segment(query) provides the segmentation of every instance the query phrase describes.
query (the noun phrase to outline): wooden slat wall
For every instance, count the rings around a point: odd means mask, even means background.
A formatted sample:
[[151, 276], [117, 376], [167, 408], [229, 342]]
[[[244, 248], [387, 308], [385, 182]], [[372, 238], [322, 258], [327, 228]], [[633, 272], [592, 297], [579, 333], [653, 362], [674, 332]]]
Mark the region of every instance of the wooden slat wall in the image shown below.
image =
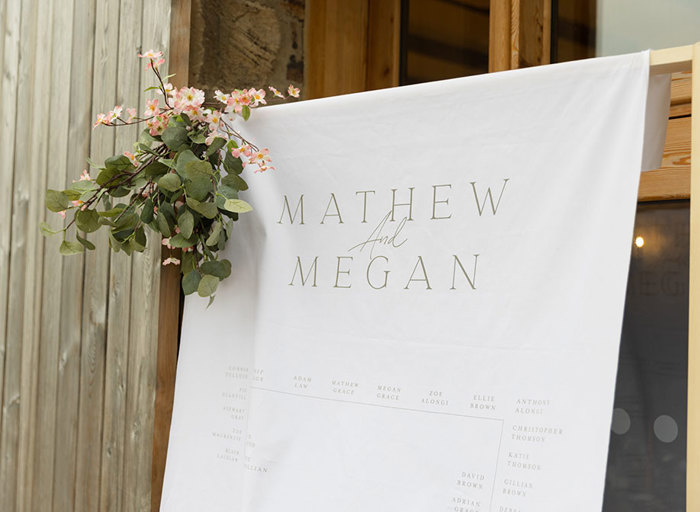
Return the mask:
[[151, 463], [156, 366], [160, 239], [153, 236], [146, 253], [132, 259], [107, 250], [105, 234], [92, 235], [99, 249], [83, 256], [61, 257], [58, 253], [59, 238], [45, 239], [39, 235], [38, 224], [41, 219], [58, 228], [60, 217], [43, 209], [44, 188], [63, 188], [79, 177], [88, 154], [98, 161], [118, 151], [130, 149], [138, 129], [91, 129], [94, 116], [119, 104], [142, 108], [150, 78], [136, 55], [140, 49], [168, 48], [171, 0], [15, 0], [0, 3], [0, 56], [3, 72], [0, 81], [0, 220], [0, 460], [0, 511], [146, 511], [151, 507]]

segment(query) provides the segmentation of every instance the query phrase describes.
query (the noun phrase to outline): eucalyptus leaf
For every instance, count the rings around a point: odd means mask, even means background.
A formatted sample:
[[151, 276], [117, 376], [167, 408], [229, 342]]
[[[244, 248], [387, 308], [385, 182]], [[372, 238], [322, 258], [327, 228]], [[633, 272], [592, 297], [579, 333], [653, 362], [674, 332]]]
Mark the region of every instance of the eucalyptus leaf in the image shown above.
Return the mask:
[[187, 177], [186, 176], [186, 166], [191, 162], [197, 162], [201, 161], [190, 149], [186, 149], [178, 153], [177, 158], [173, 165], [178, 174], [183, 178]]
[[221, 279], [224, 279], [230, 276], [231, 272], [231, 264], [229, 260], [223, 259], [225, 260], [220, 260], [208, 261], [201, 264], [200, 268], [203, 273], [206, 274], [215, 276]]
[[251, 205], [244, 201], [239, 199], [227, 199], [224, 205], [224, 208], [229, 211], [235, 213], [243, 213], [251, 211], [253, 209]]
[[198, 131], [196, 132], [190, 132], [189, 137], [191, 141], [197, 144], [204, 144], [206, 141], [206, 137], [203, 132], [204, 131]]
[[81, 236], [76, 234], [76, 237], [79, 243], [84, 247], [89, 250], [95, 250], [96, 248], [94, 244]]
[[45, 222], [40, 222], [39, 226], [42, 234], [43, 235], [47, 237], [51, 236], [63, 231], [63, 229], [55, 230], [54, 230]]
[[150, 177], [160, 176], [166, 174], [168, 171], [169, 167], [163, 163], [158, 161], [154, 161], [146, 166], [143, 171], [145, 176]]
[[97, 212], [99, 216], [106, 217], [114, 217], [120, 214], [126, 207], [126, 205], [122, 204], [118, 204], [113, 207], [113, 208], [101, 212]]
[[192, 239], [185, 237], [180, 233], [172, 237], [169, 242], [172, 247], [182, 248], [186, 248], [191, 247], [196, 244], [197, 240], [196, 239]]
[[198, 285], [197, 290], [199, 296], [204, 297], [209, 297], [215, 293], [219, 283], [219, 278], [212, 275], [203, 275]]
[[159, 214], [156, 218], [157, 225], [159, 230], [163, 237], [168, 238], [171, 236], [171, 229], [168, 222], [164, 214]]
[[140, 216], [141, 221], [146, 224], [150, 224], [153, 220], [154, 216], [153, 205], [153, 201], [149, 196], [144, 203], [142, 209]]
[[71, 184], [70, 189], [78, 192], [82, 194], [89, 191], [94, 191], [98, 189], [99, 185], [94, 182], [87, 180], [79, 180]]
[[120, 181], [124, 181], [121, 179], [112, 181], [120, 172], [115, 168], [110, 169], [103, 169], [98, 175], [96, 179], [96, 183], [100, 186], [104, 186], [108, 183], [111, 185], [116, 184]]
[[218, 243], [219, 239], [222, 229], [222, 225], [220, 221], [215, 221], [212, 225], [210, 234], [205, 243], [209, 246], [214, 246]]
[[60, 254], [65, 255], [71, 255], [75, 254], [82, 253], [84, 249], [82, 243], [64, 240], [61, 244], [59, 250]]
[[198, 290], [199, 285], [202, 277], [200, 273], [196, 270], [192, 270], [183, 276], [182, 280], [182, 284], [183, 294], [187, 295], [191, 294]]
[[96, 163], [89, 157], [87, 157], [86, 160], [89, 166], [93, 168], [100, 169], [102, 166]]
[[235, 174], [228, 174], [221, 179], [221, 183], [227, 186], [235, 189], [240, 191], [244, 191], [249, 188], [246, 182], [239, 176]]
[[240, 158], [236, 158], [229, 152], [227, 152], [224, 161], [224, 167], [228, 174], [241, 174], [243, 170], [243, 166], [242, 162]]
[[177, 174], [173, 173], [169, 173], [159, 178], [158, 182], [158, 186], [163, 189], [172, 192], [174, 192], [180, 188], [182, 184], [180, 178]]
[[105, 168], [108, 170], [112, 170], [123, 171], [129, 169], [133, 169], [133, 165], [129, 159], [129, 158], [124, 155], [116, 155], [111, 157], [110, 157], [105, 160]]
[[206, 155], [209, 156], [215, 153], [219, 150], [226, 144], [226, 140], [223, 138], [219, 137], [215, 137], [212, 142], [209, 146], [206, 151]]
[[187, 251], [182, 253], [181, 260], [181, 271], [183, 275], [188, 273], [194, 270], [196, 265], [196, 259], [194, 251]]
[[164, 131], [161, 136], [162, 139], [169, 149], [176, 151], [180, 149], [188, 140], [186, 128], [181, 124], [170, 122], [168, 127]]
[[136, 229], [134, 236], [134, 241], [140, 248], [140, 252], [144, 250], [147, 244], [147, 238], [143, 226]]
[[49, 189], [46, 193], [45, 200], [45, 204], [48, 209], [54, 212], [58, 212], [66, 210], [71, 204], [69, 199], [67, 195], [63, 192]]
[[218, 209], [215, 204], [207, 202], [200, 202], [195, 199], [188, 196], [186, 199], [187, 204], [191, 209], [209, 219], [215, 218], [218, 214]]
[[194, 218], [192, 214], [188, 209], [184, 208], [182, 212], [178, 218], [178, 226], [183, 237], [187, 239], [191, 237], [194, 226]]
[[88, 209], [78, 211], [75, 216], [76, 224], [79, 230], [83, 231], [88, 233], [96, 231], [101, 225], [99, 221], [100, 217], [96, 211]]

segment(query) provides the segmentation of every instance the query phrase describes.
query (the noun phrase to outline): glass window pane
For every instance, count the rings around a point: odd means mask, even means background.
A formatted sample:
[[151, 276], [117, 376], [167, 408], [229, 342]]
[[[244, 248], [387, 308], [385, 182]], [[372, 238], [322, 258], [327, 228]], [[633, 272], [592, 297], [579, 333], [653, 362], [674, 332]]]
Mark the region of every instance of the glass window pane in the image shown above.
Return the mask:
[[489, 12], [489, 0], [402, 0], [401, 60], [401, 74], [400, 83], [403, 85], [464, 76], [488, 72]]
[[673, 202], [641, 203], [638, 207], [623, 326], [606, 481], [604, 512], [685, 511], [687, 386], [689, 231], [689, 201]]
[[552, 33], [552, 62], [561, 62], [591, 57], [623, 54], [649, 49], [658, 49], [691, 44], [700, 41], [700, 0], [553, 0]]

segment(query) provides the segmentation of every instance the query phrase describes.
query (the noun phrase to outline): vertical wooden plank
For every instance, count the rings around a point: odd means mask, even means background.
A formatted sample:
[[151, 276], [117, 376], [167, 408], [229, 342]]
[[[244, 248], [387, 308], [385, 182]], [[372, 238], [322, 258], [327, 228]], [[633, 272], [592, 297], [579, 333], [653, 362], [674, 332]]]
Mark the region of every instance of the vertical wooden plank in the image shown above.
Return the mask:
[[493, 72], [545, 64], [549, 63], [551, 50], [551, 0], [491, 0], [490, 5], [489, 72]]
[[516, 69], [519, 67], [520, 57], [521, 25], [521, 21], [520, 17], [521, 11], [521, 2], [526, 0], [511, 0], [511, 5], [510, 14], [511, 18], [510, 27], [510, 50], [509, 54], [510, 58], [510, 62], [509, 69]]
[[[75, 497], [78, 412], [79, 403], [80, 351], [81, 339], [79, 327], [82, 323], [83, 255], [64, 258], [63, 265], [59, 341], [59, 356], [57, 393], [59, 404], [56, 411], [56, 440], [54, 466], [53, 506], [56, 511], [75, 511]], [[95, 0], [75, 0], [73, 15], [72, 52], [70, 73], [71, 79], [69, 102], [67, 145], [66, 178], [64, 186], [68, 187], [73, 180], [78, 179], [89, 152], [89, 137], [91, 133], [91, 106], [95, 12]]]
[[[19, 69], [21, 8], [18, 2], [6, 3], [3, 36], [3, 63], [1, 79], [3, 94], [0, 98], [0, 140], [5, 141], [7, 150], [0, 153], [0, 217], [9, 228], [0, 231], [0, 510], [9, 509], [12, 493], [5, 493], [5, 486], [10, 484], [2, 479], [3, 471], [12, 471], [7, 461], [9, 457], [1, 441], [4, 430], [5, 412], [12, 407], [11, 401], [3, 399], [5, 395], [7, 336], [7, 312], [9, 299], [10, 233], [9, 225], [11, 221], [12, 207], [13, 162], [14, 156], [16, 104], [16, 95]], [[4, 464], [8, 464], [8, 468], [3, 470]]]
[[[103, 414], [110, 411], [103, 411], [106, 331], [107, 290], [109, 281], [109, 249], [107, 235], [103, 229], [91, 235], [97, 250], [86, 252], [83, 291], [83, 313], [81, 334], [80, 377], [80, 397], [78, 411], [78, 435], [76, 469], [75, 500], [76, 510], [99, 510]], [[98, 113], [110, 109], [116, 102], [116, 93], [119, 29], [119, 0], [97, 2], [95, 20], [91, 119], [95, 119]], [[91, 133], [90, 153], [93, 160], [99, 162], [114, 154], [114, 129], [99, 127]]]
[[[132, 277], [129, 360], [128, 368], [125, 446], [124, 459], [124, 506], [126, 510], [149, 510], [151, 503], [150, 489], [151, 485], [153, 425], [153, 416], [155, 397], [157, 344], [158, 299], [161, 248], [160, 237], [150, 233], [148, 245], [144, 254], [134, 254], [132, 258]], [[166, 49], [169, 40], [170, 0], [148, 0], [143, 6], [142, 49]], [[156, 83], [150, 71], [142, 70], [141, 90]], [[156, 91], [150, 91], [145, 97], [154, 95]], [[166, 72], [167, 67], [163, 66], [161, 71]]]
[[[180, 301], [180, 274], [178, 266], [169, 265], [162, 268], [160, 275], [156, 383], [151, 480], [151, 512], [158, 512], [160, 505], [173, 406], [179, 335]], [[191, 0], [173, 0], [170, 24], [170, 39], [168, 53], [169, 59], [168, 63], [170, 74], [175, 74], [172, 80], [173, 85], [180, 87], [187, 85], [189, 76], [189, 56], [191, 13]], [[162, 253], [161, 260], [166, 256]]]
[[[122, 252], [110, 254], [107, 337], [105, 371], [105, 385], [101, 472], [100, 477], [100, 512], [118, 512], [124, 510], [123, 492], [127, 385], [128, 357], [130, 346], [129, 319], [131, 307], [131, 258]], [[140, 75], [143, 64], [137, 57], [141, 43], [143, 0], [120, 0], [119, 24], [129, 30], [120, 30], [117, 61], [118, 70], [117, 103], [136, 108], [139, 113], [143, 111], [143, 104], [139, 102], [141, 89]], [[115, 151], [127, 150], [138, 137], [139, 127], [134, 126], [115, 129]]]
[[45, 122], [49, 106], [51, 82], [41, 76], [42, 70], [50, 70], [51, 56], [53, 1], [37, 6], [35, 11], [36, 21], [36, 49], [32, 75], [31, 104], [22, 108], [30, 117], [30, 134], [19, 151], [24, 154], [23, 161], [30, 172], [22, 171], [23, 165], [15, 163], [15, 169], [26, 175], [25, 182], [27, 186], [27, 217], [24, 223], [26, 231], [26, 257], [24, 262], [25, 288], [21, 381], [21, 392], [18, 485], [18, 509], [30, 511], [33, 497], [35, 431], [43, 425], [36, 423], [39, 346], [42, 295], [43, 239], [38, 229], [37, 219], [41, 218], [44, 210], [43, 196], [46, 187], [45, 172], [48, 156], [49, 123]]
[[361, 91], [365, 89], [367, 64], [367, 40], [369, 5], [367, 0], [306, 0], [305, 71], [307, 76], [305, 98], [315, 98]]
[[[26, 230], [28, 211], [29, 189], [27, 173], [13, 173], [13, 167], [29, 157], [28, 140], [31, 134], [30, 115], [18, 115], [14, 124], [14, 147], [5, 145], [5, 150], [13, 156], [8, 171], [13, 176], [4, 185], [10, 187], [12, 211], [11, 221], [5, 227], [10, 232], [9, 245], [9, 273], [6, 290], [12, 300], [7, 300], [7, 314], [4, 334], [5, 340], [3, 402], [0, 429], [0, 490], [3, 509], [14, 510], [18, 503], [18, 472], [20, 468], [20, 415], [24, 400], [29, 397], [22, 396], [21, 379], [24, 309], [26, 290], [25, 286]], [[32, 102], [33, 67], [36, 48], [36, 6], [34, 2], [27, 1], [22, 3], [20, 22], [19, 55], [16, 93], [11, 96], [16, 100], [16, 112], [31, 112]]]
[[687, 463], [686, 491], [687, 497], [686, 510], [691, 511], [700, 510], [700, 488], [697, 483], [700, 479], [700, 99], [700, 80], [695, 79], [695, 75], [700, 73], [700, 43], [695, 43], [693, 53], [693, 59], [691, 139], [691, 186], [690, 219], [689, 300], [688, 366]]
[[489, 36], [489, 72], [501, 71], [510, 69], [511, 49], [511, 0], [491, 0], [489, 20], [490, 25]]
[[399, 82], [401, 20], [401, 0], [375, 0], [369, 2], [368, 27], [368, 47], [366, 89], [370, 90], [398, 86]]
[[[42, 304], [39, 339], [39, 353], [37, 371], [37, 408], [36, 423], [41, 427], [36, 429], [33, 459], [33, 486], [31, 510], [38, 512], [51, 512], [53, 508], [54, 461], [55, 453], [57, 396], [62, 285], [63, 258], [59, 256], [60, 236], [44, 240], [42, 272]], [[50, 87], [48, 116], [52, 121], [52, 136], [48, 138], [48, 157], [51, 165], [42, 170], [46, 187], [59, 190], [65, 186], [68, 148], [66, 137], [69, 127], [69, 103], [66, 99], [66, 92], [72, 83], [70, 74], [72, 54], [72, 39], [65, 34], [71, 34], [73, 27], [73, 0], [54, 0], [52, 23], [53, 29], [51, 40], [51, 63], [48, 73]], [[63, 224], [59, 215], [42, 209], [41, 217], [55, 230]]]
[[[0, 29], [1, 27], [0, 36], [0, 62], [3, 62], [4, 56], [4, 47], [6, 32], [5, 30], [8, 12], [8, 2], [0, 2]], [[3, 81], [0, 76], [0, 97], [2, 97], [3, 89]]]
[[[550, 58], [551, 24], [551, 0], [518, 0], [519, 6], [518, 12], [517, 51], [513, 64], [513, 68], [519, 68], [540, 65], [549, 63]], [[515, 17], [513, 23], [515, 24]]]

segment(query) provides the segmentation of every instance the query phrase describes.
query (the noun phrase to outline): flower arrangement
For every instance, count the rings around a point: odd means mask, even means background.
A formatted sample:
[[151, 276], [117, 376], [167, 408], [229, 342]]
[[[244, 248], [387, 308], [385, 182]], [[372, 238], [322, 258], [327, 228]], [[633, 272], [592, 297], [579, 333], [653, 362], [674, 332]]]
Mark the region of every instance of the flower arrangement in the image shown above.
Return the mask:
[[[137, 56], [147, 61], [146, 68], [152, 70], [159, 84], [146, 90], [155, 90], [162, 97], [147, 101], [145, 111], [140, 117], [135, 109], [115, 106], [110, 112], [98, 114], [93, 129], [99, 126], [116, 127], [137, 124], [146, 125], [132, 151], [107, 158], [102, 165], [87, 161], [97, 171], [94, 178], [86, 169], [67, 190], [47, 190], [45, 202], [47, 208], [63, 217], [72, 216], [62, 229], [54, 231], [44, 222], [39, 226], [45, 236], [63, 233], [60, 254], [68, 255], [96, 249], [87, 234], [104, 227], [108, 229], [109, 244], [112, 249], [130, 254], [144, 251], [147, 244], [146, 227], [162, 236], [162, 244], [172, 251], [162, 265], [180, 265], [184, 294], [196, 293], [213, 300], [219, 282], [231, 274], [231, 262], [219, 256], [231, 235], [233, 223], [239, 215], [251, 211], [253, 207], [239, 198], [239, 192], [247, 190], [248, 185], [241, 175], [245, 166], [261, 173], [273, 169], [268, 149], [260, 149], [235, 129], [236, 121], [249, 119], [253, 108], [266, 104], [264, 89], [238, 89], [226, 94], [216, 90], [214, 102], [207, 102], [203, 91], [192, 87], [175, 88], [168, 81], [173, 75], [162, 77], [159, 68], [164, 62], [162, 52], [151, 50]], [[298, 98], [300, 90], [290, 85], [287, 92], [289, 97]], [[75, 223], [75, 241], [67, 239], [68, 230]], [[275, 97], [286, 98], [276, 88], [268, 87]], [[176, 247], [182, 251], [181, 259], [175, 256]]]

